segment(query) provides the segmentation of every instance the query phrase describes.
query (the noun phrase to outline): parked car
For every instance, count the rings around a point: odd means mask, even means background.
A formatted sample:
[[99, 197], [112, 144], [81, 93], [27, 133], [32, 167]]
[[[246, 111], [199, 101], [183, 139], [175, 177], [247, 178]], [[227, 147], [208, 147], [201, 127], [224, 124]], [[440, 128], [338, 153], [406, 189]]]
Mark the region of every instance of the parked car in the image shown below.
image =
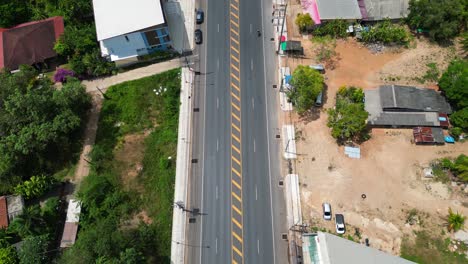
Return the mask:
[[328, 203], [324, 203], [322, 204], [323, 212], [323, 218], [326, 220], [331, 220], [332, 218], [331, 205]]
[[196, 23], [198, 24], [202, 24], [204, 21], [204, 12], [201, 10], [197, 10], [196, 15]]
[[202, 35], [202, 31], [200, 29], [196, 29], [195, 32], [195, 43], [198, 44], [202, 44], [203, 39]]
[[315, 106], [319, 107], [322, 106], [323, 94], [323, 89], [318, 95], [315, 101]]
[[321, 73], [325, 73], [325, 68], [322, 64], [318, 64], [316, 65], [309, 65], [309, 67], [315, 70], [316, 70]]
[[345, 226], [344, 217], [342, 214], [336, 214], [335, 217], [336, 228], [336, 232], [339, 234], [344, 234], [346, 230]]

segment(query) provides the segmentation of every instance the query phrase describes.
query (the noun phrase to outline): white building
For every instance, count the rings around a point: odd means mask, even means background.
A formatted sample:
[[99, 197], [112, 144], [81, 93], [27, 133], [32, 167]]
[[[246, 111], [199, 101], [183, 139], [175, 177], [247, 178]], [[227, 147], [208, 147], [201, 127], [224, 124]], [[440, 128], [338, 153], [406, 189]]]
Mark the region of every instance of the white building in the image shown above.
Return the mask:
[[100, 43], [101, 51], [102, 56], [107, 57], [118, 65], [123, 65], [132, 63], [138, 60], [138, 56], [145, 55], [158, 50], [166, 50], [171, 48], [171, 41], [160, 0], [93, 0], [94, 12], [96, 26], [97, 38]]

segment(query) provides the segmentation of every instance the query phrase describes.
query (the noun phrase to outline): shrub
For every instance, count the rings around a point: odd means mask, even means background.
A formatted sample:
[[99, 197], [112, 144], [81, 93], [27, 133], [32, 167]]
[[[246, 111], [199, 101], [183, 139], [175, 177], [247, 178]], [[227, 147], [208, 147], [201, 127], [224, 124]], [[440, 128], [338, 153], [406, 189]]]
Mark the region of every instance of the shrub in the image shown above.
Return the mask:
[[65, 83], [68, 77], [74, 77], [75, 75], [75, 73], [71, 70], [66, 69], [62, 68], [59, 68], [55, 73], [53, 79], [54, 77], [54, 81], [57, 82]]
[[361, 41], [368, 43], [382, 42], [386, 44], [391, 44], [408, 45], [410, 41], [410, 36], [406, 29], [402, 26], [392, 24], [390, 21], [385, 21], [378, 24], [372, 27], [371, 27], [369, 31], [363, 31]]
[[14, 188], [15, 193], [23, 196], [27, 199], [38, 197], [45, 193], [45, 192], [51, 188], [54, 182], [52, 177], [48, 177], [44, 175], [39, 175], [41, 176], [33, 176], [28, 180], [18, 185]]
[[466, 217], [458, 213], [453, 213], [452, 209], [450, 207], [448, 213], [447, 219], [449, 232], [450, 231], [457, 231], [463, 228]]
[[348, 34], [346, 31], [348, 27], [348, 22], [339, 19], [337, 20], [328, 21], [316, 27], [312, 32], [314, 36], [330, 36], [336, 38], [344, 38], [348, 36]]
[[296, 18], [295, 23], [299, 28], [300, 31], [303, 32], [307, 30], [309, 28], [314, 25], [314, 23], [309, 13], [307, 13], [303, 14], [299, 13]]
[[463, 130], [459, 127], [452, 127], [449, 131], [452, 136], [453, 136], [455, 140], [458, 140], [460, 136], [463, 132]]
[[450, 120], [453, 126], [456, 127], [462, 128], [464, 132], [468, 131], [468, 107], [466, 107], [462, 109], [454, 112], [450, 117]]

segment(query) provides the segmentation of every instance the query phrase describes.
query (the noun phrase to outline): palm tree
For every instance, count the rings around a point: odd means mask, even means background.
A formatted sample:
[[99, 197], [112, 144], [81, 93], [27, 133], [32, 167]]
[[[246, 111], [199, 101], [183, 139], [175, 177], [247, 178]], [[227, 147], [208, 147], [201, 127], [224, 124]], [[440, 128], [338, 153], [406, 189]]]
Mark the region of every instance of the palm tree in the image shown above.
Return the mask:
[[450, 208], [449, 207], [448, 214], [448, 227], [449, 231], [457, 231], [463, 228], [466, 217], [458, 213], [453, 213], [452, 209]]
[[8, 230], [16, 233], [23, 238], [40, 234], [40, 231], [43, 226], [43, 220], [41, 217], [41, 213], [39, 205], [35, 205], [28, 207], [24, 208], [22, 214], [16, 217], [10, 225]]

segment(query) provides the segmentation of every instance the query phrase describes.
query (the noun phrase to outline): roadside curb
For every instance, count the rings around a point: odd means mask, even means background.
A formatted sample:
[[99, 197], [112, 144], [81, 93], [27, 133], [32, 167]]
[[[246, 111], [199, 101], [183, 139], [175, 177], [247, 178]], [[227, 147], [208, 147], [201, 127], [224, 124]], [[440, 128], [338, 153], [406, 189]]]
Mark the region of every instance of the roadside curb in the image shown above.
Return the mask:
[[191, 85], [193, 81], [193, 73], [187, 68], [182, 68], [181, 75], [180, 109], [179, 114], [178, 138], [177, 149], [175, 185], [173, 218], [172, 225], [171, 255], [170, 258], [172, 263], [184, 263], [185, 257], [185, 238], [186, 220], [184, 208], [187, 198], [189, 166], [189, 157], [191, 130], [191, 125], [192, 112], [190, 111], [191, 107]]

